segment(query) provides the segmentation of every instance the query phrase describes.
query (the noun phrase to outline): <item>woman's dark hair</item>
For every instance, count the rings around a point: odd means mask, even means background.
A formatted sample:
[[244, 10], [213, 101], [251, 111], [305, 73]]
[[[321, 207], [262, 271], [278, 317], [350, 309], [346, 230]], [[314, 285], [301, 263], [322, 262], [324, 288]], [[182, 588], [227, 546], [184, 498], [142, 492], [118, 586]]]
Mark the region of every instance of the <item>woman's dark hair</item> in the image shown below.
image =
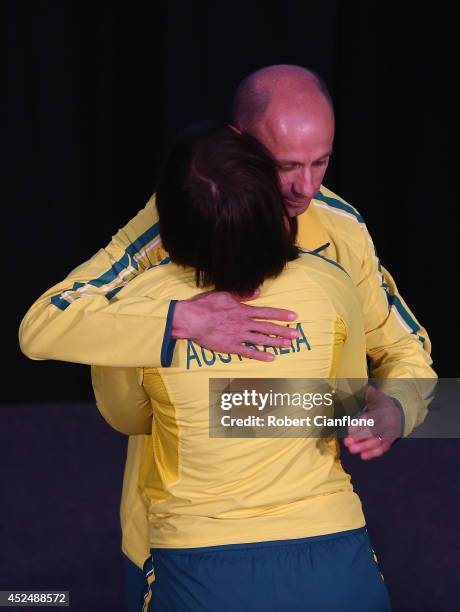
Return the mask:
[[283, 269], [287, 261], [295, 259], [298, 253], [294, 245], [297, 228], [296, 221], [289, 219], [285, 203], [281, 193], [274, 160], [263, 145], [247, 134], [239, 134], [227, 126], [214, 123], [205, 123], [192, 126], [183, 131], [170, 152], [157, 189], [156, 198], [162, 241], [172, 261], [179, 265], [194, 267], [198, 287], [212, 286], [216, 289], [243, 295], [249, 295], [268, 278], [277, 276]]

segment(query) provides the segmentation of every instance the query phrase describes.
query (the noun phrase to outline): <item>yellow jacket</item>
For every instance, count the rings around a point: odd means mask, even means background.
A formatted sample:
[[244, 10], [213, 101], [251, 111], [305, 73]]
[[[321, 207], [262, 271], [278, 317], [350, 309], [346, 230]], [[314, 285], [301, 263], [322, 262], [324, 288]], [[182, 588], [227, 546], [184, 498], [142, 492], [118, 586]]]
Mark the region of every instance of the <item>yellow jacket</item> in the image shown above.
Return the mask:
[[[281, 276], [264, 282], [258, 304], [273, 308], [281, 298], [299, 315], [294, 325], [300, 336], [286, 349], [257, 348], [274, 351], [279, 357], [273, 362], [262, 362], [235, 355], [214, 353], [186, 340], [175, 341], [171, 351], [172, 367], [132, 369], [93, 367], [93, 384], [99, 409], [111, 425], [128, 434], [150, 430], [149, 418], [153, 420], [151, 437], [145, 437], [132, 499], [142, 498], [144, 507], [134, 502], [123, 517], [123, 547], [126, 554], [140, 565], [148, 553], [148, 546], [182, 548], [308, 537], [358, 528], [365, 524], [361, 504], [339, 460], [338, 442], [334, 439], [318, 439], [312, 407], [284, 407], [282, 414], [297, 420], [302, 426], [272, 433], [277, 410], [255, 411], [263, 424], [256, 427], [256, 438], [210, 437], [210, 397], [220, 398], [220, 393], [210, 396], [209, 379], [231, 379], [237, 387], [236, 379], [301, 379], [302, 383], [291, 383], [290, 394], [305, 397], [318, 391], [318, 380], [358, 379], [357, 387], [363, 387], [367, 378], [364, 328], [356, 289], [347, 273], [335, 263], [307, 252], [288, 264]], [[171, 264], [147, 272], [133, 281], [119, 293], [119, 298], [156, 297], [187, 299], [197, 294], [194, 271]], [[221, 417], [231, 418], [232, 414], [222, 411], [218, 399], [212, 409], [218, 427]], [[149, 539], [139, 540], [136, 533], [148, 518]], [[326, 407], [317, 411], [316, 418], [331, 410]], [[295, 432], [298, 437], [284, 437], [286, 431]], [[241, 415], [247, 416], [249, 409], [243, 407]], [[127, 483], [135, 479], [129, 473]]]

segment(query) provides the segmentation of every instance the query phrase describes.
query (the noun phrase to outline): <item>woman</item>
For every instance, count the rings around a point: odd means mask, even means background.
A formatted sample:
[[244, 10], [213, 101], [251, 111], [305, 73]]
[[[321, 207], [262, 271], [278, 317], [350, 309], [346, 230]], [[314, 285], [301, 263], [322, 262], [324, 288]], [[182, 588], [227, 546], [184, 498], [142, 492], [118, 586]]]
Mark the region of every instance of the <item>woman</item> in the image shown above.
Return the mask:
[[147, 555], [130, 534], [142, 533], [146, 524], [151, 552], [144, 567], [149, 584], [143, 599], [144, 610], [179, 611], [270, 610], [358, 611], [389, 610], [388, 597], [371, 550], [360, 503], [339, 461], [337, 440], [272, 435], [261, 427], [251, 420], [254, 439], [223, 424], [219, 405], [210, 405], [210, 379], [232, 380], [366, 378], [365, 342], [359, 304], [353, 284], [343, 268], [313, 253], [301, 253], [294, 245], [296, 222], [289, 219], [279, 187], [275, 164], [266, 150], [255, 140], [223, 126], [209, 124], [191, 127], [179, 138], [168, 159], [157, 190], [157, 203], [162, 241], [171, 261], [135, 279], [117, 295], [117, 300], [152, 296], [171, 299], [170, 313], [179, 300], [190, 300], [198, 293], [215, 289], [247, 296], [260, 286], [259, 306], [273, 306], [281, 299], [299, 316], [293, 325], [298, 337], [280, 350], [259, 346], [264, 337], [254, 332], [252, 340], [258, 350], [274, 350], [278, 357], [271, 363], [212, 353], [190, 340], [172, 341], [166, 324], [161, 369], [93, 369], [93, 382], [99, 408], [111, 425], [127, 434], [151, 433], [139, 466], [137, 482], [127, 484], [139, 492], [144, 506], [134, 511], [124, 525], [124, 550], [139, 566]]

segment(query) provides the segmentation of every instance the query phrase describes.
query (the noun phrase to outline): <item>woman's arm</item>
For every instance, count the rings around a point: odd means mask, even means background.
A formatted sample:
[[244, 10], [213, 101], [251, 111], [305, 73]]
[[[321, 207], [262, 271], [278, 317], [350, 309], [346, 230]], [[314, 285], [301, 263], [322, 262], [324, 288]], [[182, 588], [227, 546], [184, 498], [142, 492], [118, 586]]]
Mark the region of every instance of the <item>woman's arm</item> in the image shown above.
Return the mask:
[[150, 400], [142, 385], [142, 369], [92, 366], [91, 370], [92, 382], [98, 408], [105, 420], [116, 430], [126, 435], [147, 434], [151, 433], [152, 425], [152, 410]]

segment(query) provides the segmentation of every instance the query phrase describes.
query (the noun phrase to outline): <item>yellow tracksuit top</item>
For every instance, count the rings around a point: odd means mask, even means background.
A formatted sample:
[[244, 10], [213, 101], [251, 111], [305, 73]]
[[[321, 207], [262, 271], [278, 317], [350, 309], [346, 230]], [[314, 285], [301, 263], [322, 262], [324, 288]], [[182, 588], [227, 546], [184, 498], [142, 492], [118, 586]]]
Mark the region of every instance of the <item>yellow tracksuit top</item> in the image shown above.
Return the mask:
[[[277, 349], [278, 359], [270, 363], [212, 353], [186, 340], [176, 341], [172, 367], [132, 370], [93, 368], [94, 385], [98, 405], [111, 424], [129, 434], [137, 418], [141, 429], [151, 411], [153, 415], [152, 435], [144, 445], [138, 480], [139, 491], [148, 513], [150, 546], [178, 548], [296, 538], [338, 532], [363, 526], [364, 519], [359, 499], [339, 461], [337, 440], [311, 438], [209, 438], [209, 378], [352, 378], [367, 379], [364, 328], [356, 290], [350, 277], [339, 266], [313, 254], [302, 254], [298, 260], [291, 262], [278, 278], [266, 281], [261, 289], [260, 306], [274, 306], [281, 300], [299, 315], [294, 325], [300, 334], [288, 349]], [[188, 299], [197, 293], [194, 271], [169, 264], [136, 278], [118, 295], [119, 299], [155, 296], [163, 298]], [[130, 379], [136, 395], [144, 394], [146, 403], [126, 401], [125, 385]], [[125, 552], [135, 560], [139, 557], [129, 541]]]

